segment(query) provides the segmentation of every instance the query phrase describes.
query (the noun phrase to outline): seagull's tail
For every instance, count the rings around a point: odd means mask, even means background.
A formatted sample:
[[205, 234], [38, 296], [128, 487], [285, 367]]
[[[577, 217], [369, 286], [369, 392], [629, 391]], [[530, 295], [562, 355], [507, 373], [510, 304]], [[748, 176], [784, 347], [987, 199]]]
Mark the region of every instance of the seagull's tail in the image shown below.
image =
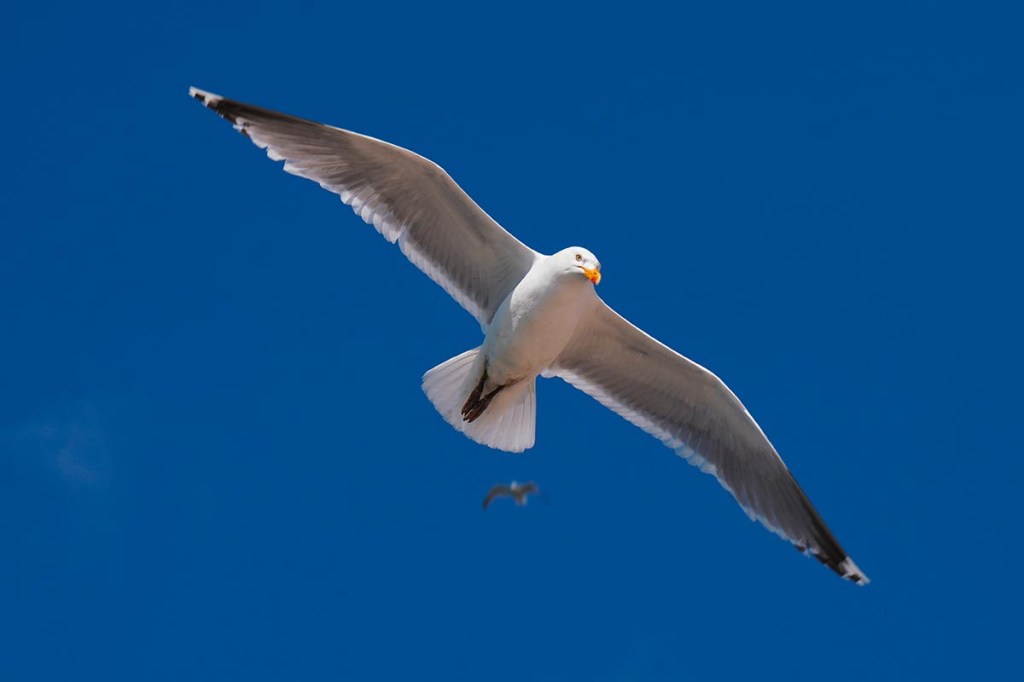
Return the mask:
[[423, 377], [423, 390], [434, 406], [449, 424], [476, 442], [509, 452], [520, 452], [533, 446], [535, 435], [535, 377], [508, 386], [494, 395], [493, 399], [483, 412], [471, 422], [464, 421], [462, 409], [483, 372], [483, 362], [478, 348], [465, 352], [429, 370]]

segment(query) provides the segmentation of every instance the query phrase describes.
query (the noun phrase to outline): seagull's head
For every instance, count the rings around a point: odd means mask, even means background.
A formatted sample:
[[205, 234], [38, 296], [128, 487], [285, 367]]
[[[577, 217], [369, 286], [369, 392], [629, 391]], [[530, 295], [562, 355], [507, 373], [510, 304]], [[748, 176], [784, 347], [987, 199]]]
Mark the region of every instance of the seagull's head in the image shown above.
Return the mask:
[[565, 272], [584, 277], [596, 286], [601, 280], [601, 266], [599, 261], [589, 250], [577, 246], [573, 246], [558, 252], [554, 257]]

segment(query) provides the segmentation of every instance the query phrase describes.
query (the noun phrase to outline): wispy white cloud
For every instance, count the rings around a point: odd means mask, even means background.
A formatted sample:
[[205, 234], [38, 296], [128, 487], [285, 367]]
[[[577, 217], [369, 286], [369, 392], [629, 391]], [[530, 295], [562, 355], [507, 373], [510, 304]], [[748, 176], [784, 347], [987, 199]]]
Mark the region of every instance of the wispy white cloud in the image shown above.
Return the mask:
[[112, 461], [108, 426], [110, 413], [115, 410], [117, 402], [107, 399], [80, 400], [60, 408], [23, 426], [7, 430], [2, 439], [19, 458], [51, 469], [68, 482], [85, 485], [101, 484], [109, 479], [112, 473]]

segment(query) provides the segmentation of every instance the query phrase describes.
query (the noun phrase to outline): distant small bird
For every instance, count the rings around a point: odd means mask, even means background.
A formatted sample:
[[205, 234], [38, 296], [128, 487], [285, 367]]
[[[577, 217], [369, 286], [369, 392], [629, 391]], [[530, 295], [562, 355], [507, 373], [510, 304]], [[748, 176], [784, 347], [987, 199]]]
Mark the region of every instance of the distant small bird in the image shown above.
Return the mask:
[[527, 497], [532, 494], [537, 494], [541, 492], [536, 484], [533, 480], [522, 485], [513, 480], [509, 485], [499, 484], [493, 486], [485, 498], [482, 505], [483, 509], [488, 508], [492, 501], [499, 497], [513, 497], [517, 505], [521, 506], [526, 504]]

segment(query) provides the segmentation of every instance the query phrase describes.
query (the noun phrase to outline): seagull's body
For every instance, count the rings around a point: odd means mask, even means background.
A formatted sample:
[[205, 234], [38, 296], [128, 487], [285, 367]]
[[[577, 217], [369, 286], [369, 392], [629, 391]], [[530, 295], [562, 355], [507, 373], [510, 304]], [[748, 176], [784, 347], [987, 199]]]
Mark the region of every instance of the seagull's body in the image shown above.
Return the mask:
[[190, 94], [223, 117], [276, 160], [285, 160], [285, 171], [313, 180], [334, 192], [474, 316], [484, 332], [484, 342], [426, 372], [422, 387], [435, 407], [449, 423], [475, 441], [515, 453], [534, 445], [536, 377], [559, 376], [659, 439], [702, 470], [715, 475], [749, 515], [851, 581], [866, 585], [867, 579], [837, 542], [759, 427], [733, 393], [716, 376], [637, 329], [610, 308], [595, 294], [602, 267], [594, 255], [579, 246], [545, 256], [522, 244], [480, 209], [438, 165], [405, 149], [369, 137], [234, 101], [193, 88]]
[[493, 501], [499, 497], [513, 497], [517, 506], [525, 506], [528, 496], [540, 492], [538, 486], [532, 481], [522, 484], [513, 481], [508, 484], [497, 484], [492, 487], [483, 501], [482, 508], [487, 509]]
[[550, 371], [571, 341], [581, 321], [599, 302], [592, 283], [600, 278], [600, 265], [590, 252], [580, 247], [571, 247], [551, 256], [536, 254], [531, 267], [501, 302], [486, 329], [483, 345], [433, 369], [424, 376], [424, 390], [437, 409], [451, 425], [477, 442], [508, 451], [519, 452], [534, 445], [535, 417], [535, 380], [538, 375]]
[[487, 359], [490, 374], [499, 382], [537, 375], [552, 366], [570, 341], [581, 319], [598, 301], [594, 288], [586, 277], [585, 270], [574, 266], [575, 254], [580, 254], [585, 262], [592, 265], [597, 259], [580, 247], [572, 247], [554, 256], [539, 256], [531, 268], [499, 307], [487, 330], [482, 350]]

